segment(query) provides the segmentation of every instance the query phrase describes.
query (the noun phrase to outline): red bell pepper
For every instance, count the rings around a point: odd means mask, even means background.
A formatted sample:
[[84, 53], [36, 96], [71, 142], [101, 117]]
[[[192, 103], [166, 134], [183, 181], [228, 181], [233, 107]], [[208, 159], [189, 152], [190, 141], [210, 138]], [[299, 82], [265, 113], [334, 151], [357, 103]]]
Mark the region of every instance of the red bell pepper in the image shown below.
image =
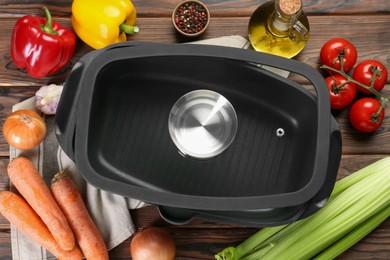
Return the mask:
[[67, 64], [73, 55], [76, 43], [76, 38], [74, 32], [68, 28], [61, 26], [58, 22], [53, 21], [48, 8], [43, 7], [47, 18], [35, 16], [25, 16], [19, 19], [16, 23], [13, 30], [11, 42], [11, 57], [16, 66], [22, 69], [26, 68], [28, 74], [36, 78], [40, 78], [56, 72]]

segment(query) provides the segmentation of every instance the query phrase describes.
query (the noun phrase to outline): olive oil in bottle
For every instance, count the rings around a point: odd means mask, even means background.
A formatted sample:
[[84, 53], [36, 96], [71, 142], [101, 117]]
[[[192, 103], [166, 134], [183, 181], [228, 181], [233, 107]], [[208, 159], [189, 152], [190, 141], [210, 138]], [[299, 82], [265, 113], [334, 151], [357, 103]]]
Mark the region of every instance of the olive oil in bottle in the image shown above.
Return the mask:
[[302, 0], [274, 0], [265, 3], [258, 7], [252, 15], [248, 27], [248, 36], [253, 48], [257, 51], [268, 53], [288, 58], [291, 58], [297, 55], [305, 46], [310, 34], [309, 31], [309, 23], [307, 18], [302, 9]]

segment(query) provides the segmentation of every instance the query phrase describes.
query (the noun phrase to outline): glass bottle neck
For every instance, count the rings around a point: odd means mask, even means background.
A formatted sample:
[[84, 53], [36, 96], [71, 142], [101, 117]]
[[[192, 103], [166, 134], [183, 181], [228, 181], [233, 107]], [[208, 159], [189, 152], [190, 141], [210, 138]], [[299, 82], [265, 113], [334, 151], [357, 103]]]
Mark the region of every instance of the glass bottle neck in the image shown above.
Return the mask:
[[287, 1], [287, 0], [275, 0], [275, 4], [274, 11], [271, 16], [268, 23], [269, 23], [268, 26], [272, 34], [279, 37], [283, 37], [288, 36], [293, 23], [298, 18], [300, 14], [302, 9], [300, 4], [300, 8], [294, 13], [292, 9], [290, 7], [289, 11], [286, 11], [287, 6], [286, 8], [280, 5]]
[[268, 21], [268, 26], [269, 30], [274, 36], [279, 37], [290, 37], [303, 39], [307, 39], [309, 36], [309, 31], [298, 19], [302, 12], [302, 0], [275, 0], [275, 6], [274, 11]]

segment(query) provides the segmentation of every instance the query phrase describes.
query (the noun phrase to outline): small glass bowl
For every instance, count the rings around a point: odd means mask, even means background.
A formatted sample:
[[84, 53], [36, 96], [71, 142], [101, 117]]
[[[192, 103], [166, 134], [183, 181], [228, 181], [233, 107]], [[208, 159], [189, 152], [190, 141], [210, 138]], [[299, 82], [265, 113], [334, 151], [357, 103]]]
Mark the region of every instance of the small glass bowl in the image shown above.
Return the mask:
[[185, 36], [190, 37], [194, 37], [198, 36], [204, 32], [207, 28], [209, 24], [210, 20], [210, 13], [206, 5], [199, 1], [195, 0], [186, 0], [179, 3], [175, 8], [172, 14], [172, 21], [175, 28], [179, 33]]

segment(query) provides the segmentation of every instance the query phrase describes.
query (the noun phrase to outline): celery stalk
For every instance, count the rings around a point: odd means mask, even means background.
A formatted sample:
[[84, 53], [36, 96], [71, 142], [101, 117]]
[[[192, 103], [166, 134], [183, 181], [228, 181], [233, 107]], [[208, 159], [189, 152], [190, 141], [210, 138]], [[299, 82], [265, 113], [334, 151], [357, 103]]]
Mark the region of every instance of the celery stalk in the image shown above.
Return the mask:
[[[278, 227], [264, 228], [250, 238], [241, 245], [237, 246], [239, 253], [233, 258], [216, 258], [225, 260], [232, 259], [258, 260], [259, 259], [302, 259], [314, 257], [333, 244], [335, 244], [335, 249], [329, 249], [329, 255], [338, 253], [353, 242], [359, 240], [379, 224], [379, 215], [384, 218], [390, 205], [390, 156], [376, 162], [336, 182], [336, 184], [330, 198], [324, 207], [312, 216], [289, 225]], [[336, 243], [339, 239], [341, 244]]]
[[[234, 249], [234, 257], [227, 257], [226, 251], [224, 250], [215, 257], [218, 260], [234, 260], [238, 259], [243, 260], [258, 260], [274, 247], [278, 241], [282, 238], [295, 230], [307, 220], [303, 219], [296, 222], [287, 225], [272, 227], [263, 228]], [[224, 253], [225, 258], [218, 258], [217, 256], [222, 254], [221, 253]], [[229, 248], [228, 253], [232, 253], [232, 248]]]
[[246, 251], [247, 252], [256, 245], [256, 247], [260, 246], [261, 248], [262, 243], [268, 238], [272, 236], [287, 226], [288, 225], [284, 225], [282, 226], [272, 227], [265, 229], [263, 229], [254, 236], [252, 238], [248, 239], [235, 248], [240, 254], [242, 256], [246, 255]]
[[229, 247], [225, 249], [216, 255], [215, 254], [215, 259], [220, 260], [255, 260], [259, 259], [259, 255], [263, 255], [264, 248], [274, 247], [278, 240], [282, 238], [290, 233], [295, 231], [301, 225], [308, 219], [306, 218], [287, 225], [277, 226], [273, 227], [269, 227], [261, 229], [243, 242], [235, 248], [233, 247]]
[[225, 249], [216, 255], [215, 254], [215, 259], [220, 260], [235, 260], [242, 259], [246, 255], [260, 246], [265, 240], [281, 230], [288, 225], [283, 226], [271, 227], [262, 229], [258, 232], [257, 232], [249, 238], [235, 248], [233, 247], [229, 247]]
[[334, 259], [349, 248], [355, 244], [371, 232], [386, 220], [386, 219], [390, 217], [390, 207], [388, 207], [383, 210], [379, 212], [367, 220], [352, 231], [325, 250], [319, 255], [314, 260], [323, 260]]
[[[313, 226], [314, 230], [308, 233], [293, 244], [289, 244], [282, 240], [279, 246], [279, 250], [275, 250], [277, 246], [264, 257], [264, 259], [310, 259], [345, 235], [355, 228], [364, 221], [375, 214], [377, 212], [382, 210], [390, 205], [390, 190], [382, 193], [379, 197], [374, 195], [375, 199], [368, 198], [356, 204], [347, 211], [344, 212], [331, 220], [325, 225], [321, 225], [317, 227]], [[387, 187], [387, 189], [390, 189], [389, 185], [382, 185]]]
[[229, 247], [225, 249], [216, 255], [215, 254], [215, 259], [220, 260], [257, 260], [260, 256], [264, 256], [266, 254], [263, 252], [267, 252], [274, 247], [278, 240], [287, 235], [295, 230], [308, 219], [303, 219], [287, 225], [263, 228], [254, 234], [235, 248], [233, 247]]
[[254, 260], [259, 259], [266, 255], [266, 254], [276, 245], [272, 243], [268, 243], [267, 245], [259, 250], [258, 250], [252, 254], [248, 256], [241, 258], [241, 260]]
[[[373, 191], [375, 192], [378, 185], [382, 185], [390, 188], [386, 183], [386, 182], [390, 183], [390, 180], [385, 182], [381, 181], [381, 179], [370, 176], [366, 177], [366, 179], [369, 183], [367, 184], [359, 182], [341, 193], [331, 201], [325, 205], [322, 209], [312, 216], [298, 229], [290, 235], [283, 238], [277, 244], [265, 257], [266, 260], [270, 255], [270, 259], [279, 259], [282, 255], [289, 259], [293, 259], [289, 256], [299, 250], [292, 245], [298, 241], [302, 241], [306, 238], [311, 237], [310, 233], [318, 227], [323, 226], [328, 227], [327, 223], [344, 212], [349, 212], [350, 207], [363, 200], [369, 193]], [[295, 252], [283, 254], [290, 250]], [[309, 246], [303, 245], [308, 251]], [[309, 245], [314, 238], [308, 241]]]
[[349, 175], [340, 180], [337, 181], [332, 192], [331, 197], [336, 196], [341, 192], [352, 185], [360, 181], [366, 177], [373, 174], [378, 175], [383, 174], [377, 169], [390, 169], [390, 157], [385, 157]]

